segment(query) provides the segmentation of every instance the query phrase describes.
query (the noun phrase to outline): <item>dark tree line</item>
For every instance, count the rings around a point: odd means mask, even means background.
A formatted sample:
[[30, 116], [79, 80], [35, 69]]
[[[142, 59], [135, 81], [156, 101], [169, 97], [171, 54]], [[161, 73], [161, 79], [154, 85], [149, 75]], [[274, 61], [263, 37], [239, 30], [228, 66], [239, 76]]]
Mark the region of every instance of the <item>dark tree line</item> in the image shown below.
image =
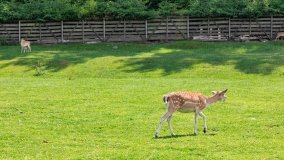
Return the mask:
[[125, 18], [130, 19], [137, 19], [154, 18], [159, 16], [180, 15], [196, 17], [221, 17], [219, 16], [228, 17], [254, 17], [276, 15], [284, 15], [284, 0], [0, 0], [0, 21], [3, 22], [21, 20], [35, 20], [39, 21], [54, 20], [77, 20], [107, 17], [119, 19]]

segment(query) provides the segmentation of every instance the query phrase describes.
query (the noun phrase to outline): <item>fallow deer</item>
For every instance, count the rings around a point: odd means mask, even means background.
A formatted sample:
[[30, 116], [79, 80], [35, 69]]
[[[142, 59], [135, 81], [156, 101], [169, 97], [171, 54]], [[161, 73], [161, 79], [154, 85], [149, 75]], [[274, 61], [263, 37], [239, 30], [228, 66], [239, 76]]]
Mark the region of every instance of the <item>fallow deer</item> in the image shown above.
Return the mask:
[[275, 39], [277, 40], [278, 39], [281, 37], [284, 37], [284, 32], [278, 32]]
[[194, 124], [194, 135], [198, 134], [197, 133], [197, 119], [199, 115], [203, 118], [204, 126], [204, 132], [205, 134], [207, 130], [206, 119], [205, 115], [202, 113], [203, 109], [204, 109], [211, 104], [226, 99], [225, 93], [226, 93], [228, 89], [223, 90], [225, 91], [212, 91], [213, 96], [205, 96], [200, 93], [190, 92], [173, 92], [168, 94], [163, 97], [163, 100], [167, 108], [167, 112], [163, 115], [161, 119], [158, 127], [155, 134], [155, 138], [158, 138], [163, 122], [167, 119], [168, 125], [170, 130], [171, 136], [174, 136], [173, 130], [171, 125], [171, 121], [173, 113], [177, 111], [184, 113], [194, 112], [195, 113]]
[[26, 41], [25, 39], [21, 39], [20, 46], [21, 44], [21, 53], [31, 52], [31, 45], [30, 41]]

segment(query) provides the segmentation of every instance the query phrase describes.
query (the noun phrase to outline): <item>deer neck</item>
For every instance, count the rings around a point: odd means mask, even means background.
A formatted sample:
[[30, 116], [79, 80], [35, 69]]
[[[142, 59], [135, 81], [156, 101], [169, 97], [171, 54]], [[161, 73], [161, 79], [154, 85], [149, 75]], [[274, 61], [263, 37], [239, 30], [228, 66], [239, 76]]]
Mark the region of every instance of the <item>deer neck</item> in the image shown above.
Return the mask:
[[215, 96], [210, 96], [212, 97], [208, 97], [206, 100], [206, 104], [207, 106], [214, 103], [218, 101], [217, 97]]

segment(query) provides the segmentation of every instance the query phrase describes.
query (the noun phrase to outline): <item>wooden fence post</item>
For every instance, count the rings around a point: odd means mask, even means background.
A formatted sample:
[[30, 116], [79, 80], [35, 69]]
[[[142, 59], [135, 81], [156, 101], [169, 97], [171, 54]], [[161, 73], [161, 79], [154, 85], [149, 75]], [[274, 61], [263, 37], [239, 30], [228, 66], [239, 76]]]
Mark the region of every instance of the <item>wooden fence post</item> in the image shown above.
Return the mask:
[[42, 42], [42, 35], [41, 26], [41, 22], [39, 22], [39, 34], [40, 38], [39, 36], [40, 42], [41, 44]]
[[273, 16], [269, 17], [271, 18], [270, 23], [270, 40], [274, 39], [273, 38]]
[[19, 19], [18, 26], [18, 33], [19, 43], [21, 40], [21, 21]]
[[249, 35], [251, 35], [251, 17], [249, 20]]
[[231, 19], [229, 17], [228, 22], [228, 39], [231, 39]]
[[166, 41], [168, 41], [168, 15], [166, 18]]
[[208, 16], [207, 21], [207, 36], [209, 36], [210, 31], [209, 33], [210, 24], [209, 26], [210, 21]]
[[187, 16], [187, 39], [189, 39], [189, 16]]
[[123, 41], [127, 40], [126, 39], [126, 23], [124, 18], [123, 23]]
[[105, 22], [105, 18], [103, 18], [103, 40], [105, 43], [106, 39], [106, 35]]
[[145, 40], [148, 41], [148, 22], [146, 18], [145, 23]]
[[63, 21], [61, 21], [61, 43], [63, 43], [64, 39], [64, 29], [63, 31], [64, 27], [63, 24], [64, 26]]
[[82, 41], [84, 44], [85, 40], [84, 29], [84, 19], [82, 22]]

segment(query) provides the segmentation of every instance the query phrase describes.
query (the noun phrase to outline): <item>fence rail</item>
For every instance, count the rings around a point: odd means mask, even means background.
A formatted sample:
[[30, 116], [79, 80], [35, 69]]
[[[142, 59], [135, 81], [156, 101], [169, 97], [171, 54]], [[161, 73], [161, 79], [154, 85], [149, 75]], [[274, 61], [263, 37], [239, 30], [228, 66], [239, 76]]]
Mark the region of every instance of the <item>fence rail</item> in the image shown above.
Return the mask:
[[35, 43], [53, 43], [76, 42], [99, 42], [134, 41], [146, 41], [188, 39], [194, 36], [216, 36], [220, 38], [228, 39], [233, 36], [248, 35], [261, 36], [265, 38], [272, 39], [274, 38], [276, 33], [280, 31], [284, 31], [284, 16], [274, 17], [271, 16], [254, 19], [226, 18], [203, 18], [181, 17], [169, 17], [150, 20], [106, 20], [106, 19], [90, 21], [72, 21], [50, 22], [41, 23], [25, 21], [20, 21], [17, 23], [0, 24], [0, 40], [9, 43], [18, 43], [21, 38], [25, 38]]

